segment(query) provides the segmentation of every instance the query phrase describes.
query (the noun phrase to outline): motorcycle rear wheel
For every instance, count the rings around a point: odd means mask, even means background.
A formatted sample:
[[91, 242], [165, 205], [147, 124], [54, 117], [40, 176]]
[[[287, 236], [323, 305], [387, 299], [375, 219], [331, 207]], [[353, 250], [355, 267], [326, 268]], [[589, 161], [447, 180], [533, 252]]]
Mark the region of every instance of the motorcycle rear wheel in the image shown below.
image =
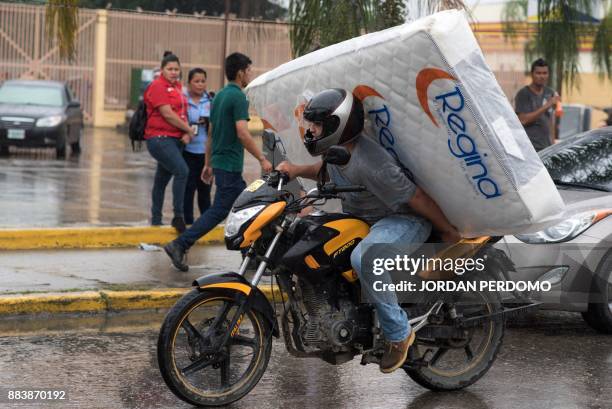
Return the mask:
[[[259, 312], [252, 310], [245, 312], [241, 320], [239, 329], [220, 350], [222, 354], [207, 353], [206, 348], [211, 346], [214, 339], [218, 339], [230, 330], [229, 323], [237, 309], [234, 294], [226, 290], [202, 291], [197, 289], [188, 293], [177, 302], [168, 313], [160, 330], [157, 352], [160, 371], [164, 380], [172, 392], [181, 399], [193, 405], [210, 407], [227, 405], [242, 398], [256, 386], [267, 367], [271, 352], [271, 328], [269, 323]], [[228, 311], [222, 320], [218, 319], [224, 309]], [[217, 319], [220, 323], [216, 330], [212, 327]]]
[[[474, 383], [484, 375], [491, 367], [501, 347], [505, 328], [505, 319], [499, 314], [495, 319], [486, 319], [476, 328], [471, 330], [467, 340], [450, 340], [447, 348], [437, 348], [430, 345], [433, 340], [420, 339], [418, 331], [416, 341], [408, 352], [410, 361], [424, 360], [427, 362], [427, 366], [411, 367], [403, 367], [408, 374], [417, 384], [434, 391], [448, 391], [462, 389]], [[469, 296], [471, 300], [464, 300], [457, 305], [457, 309], [460, 314], [465, 314], [466, 318], [491, 314], [501, 311], [502, 307], [497, 295], [485, 292], [470, 292], [461, 294], [460, 297]]]

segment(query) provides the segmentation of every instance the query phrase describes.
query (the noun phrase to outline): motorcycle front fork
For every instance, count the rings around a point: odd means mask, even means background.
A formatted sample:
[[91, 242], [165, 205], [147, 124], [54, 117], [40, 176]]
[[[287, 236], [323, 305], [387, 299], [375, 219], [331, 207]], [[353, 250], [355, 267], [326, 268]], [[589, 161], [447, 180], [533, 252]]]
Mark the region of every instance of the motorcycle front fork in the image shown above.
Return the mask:
[[[288, 220], [284, 220], [282, 224], [277, 227], [277, 231], [265, 254], [263, 259], [259, 265], [252, 279], [251, 280], [251, 284], [256, 287], [260, 280], [263, 275], [268, 264], [269, 259], [277, 245], [283, 233], [290, 223]], [[253, 245], [249, 249], [242, 263], [238, 274], [244, 276], [250, 261], [253, 259], [254, 255]]]

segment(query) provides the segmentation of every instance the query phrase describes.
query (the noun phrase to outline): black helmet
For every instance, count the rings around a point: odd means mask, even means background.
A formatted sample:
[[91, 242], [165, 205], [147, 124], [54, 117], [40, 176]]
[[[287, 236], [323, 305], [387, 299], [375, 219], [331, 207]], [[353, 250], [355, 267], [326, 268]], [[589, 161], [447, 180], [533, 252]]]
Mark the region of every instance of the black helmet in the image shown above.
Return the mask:
[[324, 90], [314, 96], [307, 104], [304, 109], [303, 118], [307, 121], [321, 123], [323, 128], [322, 133], [319, 137], [315, 137], [309, 130], [305, 131], [304, 144], [309, 153], [314, 156], [321, 154], [334, 145], [340, 145], [349, 142], [359, 135], [364, 125], [364, 111], [361, 101], [354, 97], [352, 93], [345, 90], [333, 88]]

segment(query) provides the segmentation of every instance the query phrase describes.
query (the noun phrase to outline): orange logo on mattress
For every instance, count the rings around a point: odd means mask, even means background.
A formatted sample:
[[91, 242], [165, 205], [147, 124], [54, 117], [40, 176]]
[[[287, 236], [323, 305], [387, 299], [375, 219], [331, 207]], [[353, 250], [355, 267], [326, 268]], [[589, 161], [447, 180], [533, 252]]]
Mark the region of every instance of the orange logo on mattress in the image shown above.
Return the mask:
[[427, 91], [430, 85], [434, 80], [441, 79], [447, 79], [455, 81], [457, 79], [445, 71], [437, 68], [425, 68], [418, 73], [416, 79], [416, 84], [417, 96], [421, 106], [436, 127], [440, 127], [439, 126], [430, 110], [427, 97]]
[[384, 99], [383, 96], [374, 89], [366, 85], [359, 85], [355, 87], [353, 91], [353, 95], [358, 99], [363, 102], [365, 98], [372, 96], [375, 96]]

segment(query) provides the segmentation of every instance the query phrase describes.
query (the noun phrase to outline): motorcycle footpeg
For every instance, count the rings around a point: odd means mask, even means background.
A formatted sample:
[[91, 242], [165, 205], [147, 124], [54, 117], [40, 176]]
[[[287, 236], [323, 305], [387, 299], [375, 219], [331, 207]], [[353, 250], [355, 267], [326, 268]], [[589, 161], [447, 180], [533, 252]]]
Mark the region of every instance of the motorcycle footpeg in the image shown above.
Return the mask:
[[415, 350], [413, 345], [408, 351], [408, 356], [406, 360], [402, 366], [403, 369], [418, 369], [430, 366], [429, 365], [429, 361], [430, 357], [427, 352], [421, 356], [418, 355]]
[[362, 365], [366, 365], [372, 363], [379, 364], [381, 359], [384, 352], [384, 348], [376, 348], [376, 349], [365, 352], [362, 356], [362, 358], [360, 364]]
[[417, 369], [427, 367], [429, 366], [429, 363], [422, 358], [414, 360], [411, 360], [409, 357], [404, 363], [401, 368], [408, 369]]
[[376, 355], [369, 353], [367, 353], [363, 355], [360, 363], [362, 365], [372, 364], [372, 363], [376, 364], [380, 364], [381, 357], [380, 355]]

